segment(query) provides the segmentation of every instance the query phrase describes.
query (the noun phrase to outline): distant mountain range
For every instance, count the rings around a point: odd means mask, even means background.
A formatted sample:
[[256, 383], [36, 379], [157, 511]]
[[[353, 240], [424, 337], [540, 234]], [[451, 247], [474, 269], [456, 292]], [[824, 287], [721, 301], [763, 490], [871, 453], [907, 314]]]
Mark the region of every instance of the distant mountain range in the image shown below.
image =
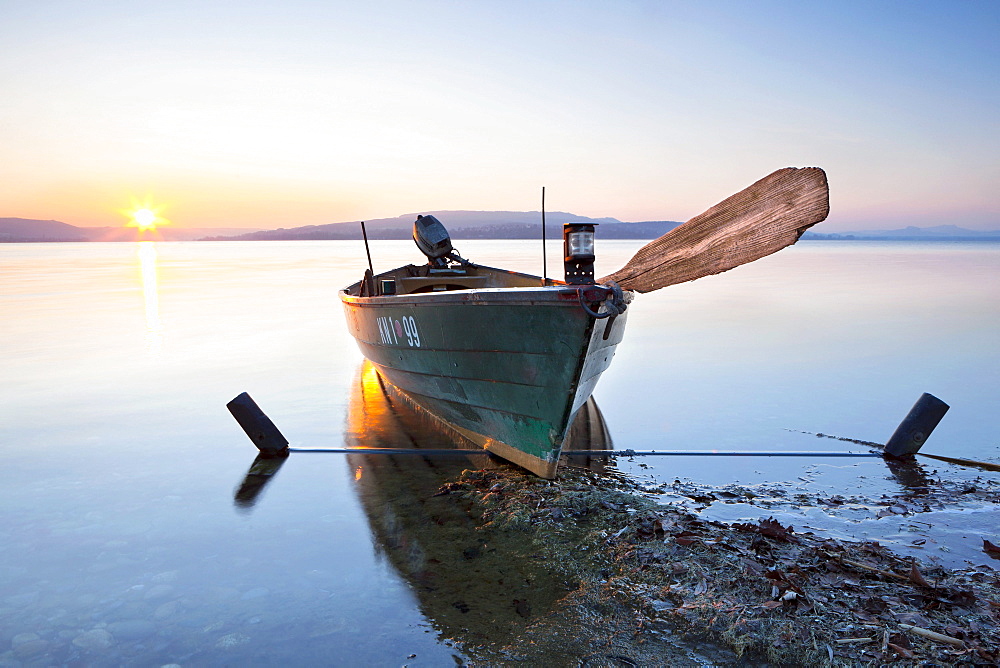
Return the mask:
[[[145, 233], [142, 238], [170, 241], [191, 240], [216, 240], [235, 241], [258, 240], [355, 240], [363, 238], [359, 221], [267, 230], [244, 228], [182, 228], [160, 227], [153, 233]], [[541, 236], [541, 212], [433, 211], [424, 213], [438, 216], [455, 240], [483, 238], [534, 239]], [[0, 218], [0, 242], [136, 241], [137, 229], [126, 227], [78, 227], [53, 220], [34, 220], [18, 218]], [[552, 238], [561, 238], [563, 222], [583, 221], [600, 224], [599, 233], [601, 238], [656, 238], [681, 223], [673, 221], [651, 221], [627, 223], [611, 218], [590, 218], [563, 212], [546, 212], [546, 234]], [[405, 214], [400, 216], [366, 221], [366, 231], [370, 239], [410, 239], [416, 214]]]
[[995, 230], [987, 231], [961, 228], [954, 225], [942, 225], [933, 227], [921, 228], [910, 226], [905, 228], [893, 230], [872, 230], [830, 233], [806, 232], [801, 239], [808, 240], [898, 240], [921, 241], [950, 240], [1000, 240], [1000, 231]]
[[[40, 220], [17, 218], [0, 218], [0, 242], [77, 242], [100, 241], [136, 241], [138, 232], [134, 227], [79, 227], [53, 220]], [[255, 231], [257, 228], [175, 228], [164, 226], [151, 233], [143, 233], [142, 239], [173, 241], [196, 240], [220, 234], [238, 234]]]
[[[422, 215], [434, 215], [444, 224], [453, 239], [536, 239], [541, 237], [541, 212], [483, 211], [427, 211]], [[626, 223], [613, 218], [591, 218], [564, 212], [546, 212], [546, 233], [549, 238], [561, 238], [563, 223], [574, 221], [582, 221], [600, 225], [598, 232], [600, 238], [655, 238], [680, 225], [675, 221], [651, 221]], [[261, 231], [226, 237], [215, 237], [211, 240], [354, 240], [362, 238], [359, 221]], [[369, 239], [410, 239], [416, 214], [406, 214], [396, 217], [364, 221]]]
[[[361, 238], [360, 221], [267, 230], [248, 228], [180, 228], [162, 227], [145, 234], [140, 238], [169, 241], [208, 240], [240, 241], [253, 240], [355, 240]], [[432, 211], [445, 225], [454, 239], [538, 239], [541, 235], [540, 212], [480, 211]], [[126, 227], [79, 227], [53, 220], [36, 220], [17, 218], [0, 218], [0, 242], [49, 242], [136, 241], [137, 229]], [[1000, 231], [969, 230], [949, 224], [926, 228], [908, 227], [901, 229], [830, 233], [806, 232], [802, 239], [811, 240], [898, 240], [921, 241], [970, 240], [1000, 240]], [[599, 224], [598, 237], [604, 239], [646, 239], [658, 237], [679, 225], [676, 221], [623, 222], [613, 218], [590, 218], [564, 212], [546, 212], [546, 235], [552, 239], [561, 238], [563, 222], [582, 221]], [[400, 216], [366, 221], [366, 229], [370, 239], [410, 239], [415, 214], [405, 214]]]

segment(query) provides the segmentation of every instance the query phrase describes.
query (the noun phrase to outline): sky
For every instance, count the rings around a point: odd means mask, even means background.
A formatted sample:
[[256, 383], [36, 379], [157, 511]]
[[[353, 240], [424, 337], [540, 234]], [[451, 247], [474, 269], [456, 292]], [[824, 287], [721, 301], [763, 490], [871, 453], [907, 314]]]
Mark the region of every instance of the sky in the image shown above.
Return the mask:
[[123, 225], [128, 207], [147, 203], [177, 227], [286, 227], [389, 217], [428, 210], [538, 210], [544, 185], [547, 209], [624, 220], [686, 220], [780, 167], [821, 166], [831, 182], [831, 214], [816, 232], [953, 224], [972, 229], [1000, 228], [1000, 2], [895, 0], [675, 2], [349, 0], [86, 2], [0, 0], [0, 217], [54, 219], [80, 226]]

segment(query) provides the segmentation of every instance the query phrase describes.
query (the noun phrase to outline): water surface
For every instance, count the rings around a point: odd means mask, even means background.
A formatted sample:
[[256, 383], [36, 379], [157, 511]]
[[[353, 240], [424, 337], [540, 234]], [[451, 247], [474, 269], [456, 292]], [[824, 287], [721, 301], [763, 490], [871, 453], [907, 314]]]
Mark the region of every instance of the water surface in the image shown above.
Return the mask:
[[[360, 242], [201, 243], [0, 244], [0, 445], [5, 463], [0, 482], [0, 661], [123, 665], [351, 662], [358, 665], [443, 665], [484, 656], [505, 637], [482, 632], [493, 614], [499, 626], [524, 622], [524, 615], [504, 603], [473, 607], [494, 594], [465, 575], [494, 557], [473, 551], [454, 568], [415, 569], [410, 561], [428, 553], [466, 554], [469, 527], [459, 514], [417, 540], [408, 537], [406, 516], [387, 521], [384, 508], [411, 509], [439, 478], [482, 461], [426, 460], [434, 475], [408, 476], [404, 461], [366, 464], [342, 455], [292, 455], [251, 504], [235, 499], [256, 451], [225, 409], [225, 402], [247, 390], [296, 447], [331, 447], [405, 440], [447, 447], [448, 436], [415, 426], [406, 414], [361, 401], [369, 421], [358, 421], [361, 357], [346, 331], [336, 291], [359, 278], [366, 265]], [[595, 393], [617, 448], [840, 450], [856, 446], [802, 432], [884, 442], [921, 392], [929, 391], [953, 406], [924, 450], [974, 459], [1000, 462], [994, 421], [1000, 386], [1000, 245], [805, 242], [756, 264], [635, 299], [624, 343]], [[879, 460], [686, 458], [618, 460], [618, 465], [675, 498], [674, 482], [712, 487], [736, 484], [774, 492], [775, 506], [764, 510], [742, 497], [722, 497], [703, 512], [724, 519], [742, 519], [767, 511], [819, 531], [885, 539], [949, 562], [984, 561], [979, 535], [1000, 544], [996, 509], [976, 494], [928, 513], [878, 516], [879, 507], [847, 503], [828, 513], [815, 509], [817, 497], [900, 495], [940, 483], [990, 489], [997, 475], [923, 459], [919, 470], [896, 473]], [[541, 253], [528, 242], [455, 242], [464, 255], [483, 264], [538, 273]], [[371, 248], [376, 271], [419, 260], [410, 242], [374, 242]], [[609, 241], [599, 244], [598, 274], [610, 272], [625, 262], [643, 242]], [[914, 526], [930, 539], [917, 547]]]

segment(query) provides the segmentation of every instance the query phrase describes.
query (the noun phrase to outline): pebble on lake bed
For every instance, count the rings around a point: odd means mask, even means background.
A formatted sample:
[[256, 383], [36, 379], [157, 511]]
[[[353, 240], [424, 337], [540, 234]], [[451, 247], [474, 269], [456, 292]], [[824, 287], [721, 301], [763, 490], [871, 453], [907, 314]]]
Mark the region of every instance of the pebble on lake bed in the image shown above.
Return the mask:
[[152, 601], [168, 597], [174, 590], [174, 586], [167, 584], [156, 584], [144, 593], [143, 600], [148, 601]]
[[179, 601], [173, 600], [175, 601], [169, 601], [158, 606], [153, 613], [153, 619], [158, 620], [163, 620], [175, 616], [182, 608], [182, 607]]
[[257, 587], [251, 589], [244, 593], [241, 597], [242, 600], [249, 600], [266, 596], [270, 594], [270, 590], [265, 587]]
[[115, 642], [114, 638], [110, 632], [104, 629], [94, 629], [82, 633], [74, 638], [73, 643], [76, 646], [87, 651], [98, 651], [110, 648]]
[[43, 653], [49, 648], [49, 642], [40, 638], [36, 633], [22, 633], [13, 637], [11, 641], [11, 646], [14, 654], [19, 660], [28, 659]]
[[139, 619], [129, 620], [110, 623], [108, 628], [115, 638], [121, 641], [129, 642], [133, 642], [141, 640], [155, 633], [157, 627], [154, 623], [144, 620]]
[[215, 646], [222, 649], [228, 649], [245, 644], [250, 641], [250, 638], [244, 634], [237, 632], [220, 637]]
[[38, 635], [34, 633], [22, 633], [14, 636], [11, 641], [11, 645], [12, 649], [16, 649], [23, 644], [40, 639]]

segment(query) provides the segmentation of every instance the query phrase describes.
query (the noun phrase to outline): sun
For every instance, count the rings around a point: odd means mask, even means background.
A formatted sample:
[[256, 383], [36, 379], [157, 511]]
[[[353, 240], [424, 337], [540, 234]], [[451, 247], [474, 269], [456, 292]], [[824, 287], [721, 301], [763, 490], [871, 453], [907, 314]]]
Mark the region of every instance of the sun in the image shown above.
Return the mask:
[[164, 207], [156, 207], [147, 202], [139, 204], [133, 201], [131, 208], [121, 212], [128, 218], [127, 227], [136, 227], [141, 232], [154, 230], [158, 227], [164, 225], [169, 224], [169, 221], [159, 215]]
[[133, 220], [139, 228], [140, 230], [153, 229], [155, 228], [157, 218], [156, 213], [146, 208], [142, 208], [133, 212], [132, 216]]

